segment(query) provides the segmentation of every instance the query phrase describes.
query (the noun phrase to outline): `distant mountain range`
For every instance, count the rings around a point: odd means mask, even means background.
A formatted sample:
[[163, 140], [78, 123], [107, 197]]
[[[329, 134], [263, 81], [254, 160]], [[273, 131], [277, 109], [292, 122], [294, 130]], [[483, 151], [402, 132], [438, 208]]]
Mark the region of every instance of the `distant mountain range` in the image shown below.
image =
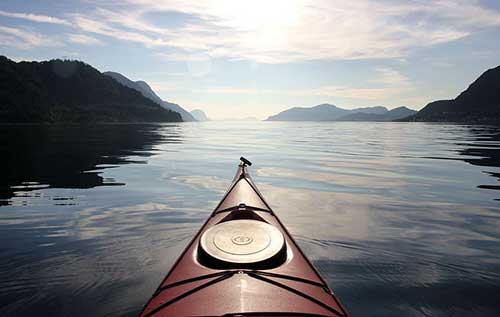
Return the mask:
[[418, 113], [415, 110], [409, 109], [403, 106], [396, 108], [387, 111], [383, 113], [366, 113], [362, 111], [346, 115], [338, 119], [338, 121], [391, 121], [407, 117], [416, 113]]
[[262, 121], [260, 120], [256, 117], [250, 116], [246, 116], [248, 117], [243, 117], [231, 119], [234, 121]]
[[199, 109], [195, 109], [195, 110], [190, 111], [190, 114], [198, 121], [210, 121], [210, 120], [203, 110]]
[[178, 122], [183, 121], [179, 113], [165, 109], [136, 90], [125, 86], [108, 76], [104, 75], [89, 65], [79, 61], [55, 60], [40, 62], [21, 62], [17, 63], [4, 56], [0, 56], [0, 122], [74, 122], [78, 123], [89, 122]]
[[416, 113], [416, 111], [403, 107], [396, 108], [389, 111], [387, 108], [381, 106], [360, 108], [350, 110], [341, 108], [330, 104], [322, 104], [320, 105], [308, 108], [304, 107], [294, 107], [269, 117], [266, 121], [390, 121], [407, 117]]
[[500, 123], [500, 65], [485, 72], [457, 97], [451, 100], [441, 100], [432, 102], [428, 104], [416, 114], [402, 120], [404, 121], [423, 121], [446, 122], [481, 123]]
[[196, 119], [187, 111], [177, 104], [168, 102], [161, 99], [152, 89], [146, 82], [142, 81], [133, 81], [121, 74], [116, 72], [112, 72], [108, 71], [103, 73], [103, 74], [111, 77], [123, 85], [136, 90], [140, 92], [143, 96], [157, 103], [166, 109], [180, 113], [183, 121], [196, 121]]
[[[40, 62], [15, 62], [4, 56], [0, 56], [0, 122], [76, 122], [158, 122], [205, 121], [209, 120], [206, 114], [198, 108], [190, 113], [177, 104], [163, 101], [145, 81], [133, 81], [116, 72], [101, 73], [90, 65], [79, 61], [55, 60]], [[391, 110], [381, 106], [350, 109], [345, 109], [329, 104], [323, 104], [312, 107], [294, 107], [269, 117], [265, 121], [426, 121], [500, 124], [500, 66], [486, 71], [455, 99], [431, 102], [418, 112], [402, 106]]]

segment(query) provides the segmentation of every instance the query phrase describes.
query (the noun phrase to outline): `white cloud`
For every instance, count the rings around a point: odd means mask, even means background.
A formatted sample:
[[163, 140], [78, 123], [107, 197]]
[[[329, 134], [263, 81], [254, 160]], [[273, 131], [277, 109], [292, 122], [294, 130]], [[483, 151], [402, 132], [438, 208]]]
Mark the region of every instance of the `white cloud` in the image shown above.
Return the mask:
[[161, 52], [155, 55], [167, 61], [176, 61], [197, 62], [204, 62], [210, 59], [210, 56], [201, 54], [192, 53], [180, 51], [181, 52], [171, 52], [169, 53]]
[[152, 46], [156, 42], [151, 38], [141, 33], [128, 31], [114, 27], [110, 24], [106, 22], [98, 21], [80, 14], [73, 15], [75, 25], [83, 31], [107, 36], [121, 40], [141, 43], [147, 46]]
[[[197, 94], [213, 94], [230, 96], [233, 95], [250, 96], [267, 95], [288, 96], [295, 100], [299, 97], [306, 97], [313, 100], [318, 100], [317, 103], [328, 102], [332, 102], [342, 107], [349, 108], [372, 105], [384, 105], [390, 108], [396, 107], [404, 105], [414, 109], [419, 109], [431, 100], [436, 99], [435, 96], [423, 95], [419, 94], [418, 83], [406, 76], [396, 69], [387, 67], [379, 67], [371, 70], [374, 72], [373, 79], [367, 81], [363, 84], [355, 85], [326, 85], [314, 88], [276, 89], [260, 89], [255, 87], [241, 86], [237, 87], [221, 86], [216, 86], [192, 90]], [[265, 109], [262, 113], [266, 113]]]
[[170, 82], [150, 81], [148, 80], [147, 82], [150, 87], [158, 94], [165, 92], [179, 91], [180, 90], [179, 86], [174, 83]]
[[19, 49], [29, 49], [35, 47], [48, 46], [46, 47], [55, 46], [61, 46], [63, 45], [58, 39], [50, 37], [37, 33], [30, 31], [24, 29], [4, 26], [0, 26], [0, 46], [9, 47], [13, 47]]
[[406, 96], [416, 90], [415, 89], [416, 84], [397, 70], [390, 68], [383, 67], [375, 69], [376, 78], [370, 81], [368, 85], [353, 86], [331, 85], [310, 89], [300, 89], [289, 92], [289, 95], [298, 96], [316, 96], [332, 98], [341, 98], [353, 100], [385, 103], [388, 101], [404, 99], [412, 100], [415, 98]]
[[398, 71], [392, 68], [386, 67], [381, 67], [374, 69], [378, 75], [378, 77], [372, 80], [373, 83], [377, 83], [382, 84], [386, 86], [397, 87], [406, 87], [412, 85], [409, 78]]
[[341, 98], [364, 101], [385, 101], [392, 98], [401, 97], [415, 88], [415, 84], [408, 78], [395, 69], [385, 67], [375, 68], [376, 78], [370, 81], [368, 85], [353, 86], [331, 85], [308, 89], [279, 90], [271, 89], [261, 89], [250, 87], [211, 87], [195, 90], [198, 93], [221, 94], [258, 95], [267, 94], [297, 96], [303, 97], [312, 96], [332, 98]]
[[387, 88], [365, 88], [359, 87], [337, 86], [324, 86], [317, 88], [313, 89], [301, 90], [296, 90], [289, 93], [290, 95], [295, 96], [313, 96], [342, 98], [354, 100], [370, 101], [374, 101], [386, 99], [388, 95], [393, 89]]
[[81, 34], [68, 34], [68, 41], [69, 41], [73, 43], [84, 45], [103, 45], [103, 43], [99, 40], [93, 37], [87, 35]]
[[0, 15], [3, 16], [13, 18], [21, 19], [36, 22], [45, 23], [56, 24], [65, 25], [69, 25], [71, 24], [67, 21], [59, 18], [43, 15], [39, 15], [30, 13], [21, 13], [9, 12], [1, 10], [0, 11]]
[[203, 89], [195, 90], [195, 92], [199, 93], [220, 94], [236, 94], [255, 95], [265, 93], [273, 93], [272, 91], [268, 90], [264, 91], [257, 89], [253, 88], [235, 87], [210, 87]]
[[[100, 4], [96, 9], [88, 13], [66, 14], [65, 19], [29, 13], [19, 13], [0, 11], [0, 15], [32, 21], [71, 26], [86, 34], [69, 40], [76, 43], [100, 44], [88, 38], [81, 37], [97, 34], [123, 41], [138, 43], [155, 50], [168, 49], [164, 56], [173, 60], [191, 61], [208, 58], [244, 59], [262, 63], [282, 63], [312, 60], [403, 58], [412, 50], [458, 40], [485, 28], [500, 26], [500, 12], [481, 6], [478, 0], [438, 0], [432, 1], [418, 0], [399, 2], [388, 0], [272, 0], [235, 1], [213, 0], [158, 1], [154, 0], [111, 0]], [[169, 14], [161, 24], [155, 24], [162, 14]], [[180, 14], [173, 25], [169, 23], [170, 16]], [[151, 13], [157, 15], [153, 19]]]
[[[233, 1], [211, 0], [164, 1], [148, 0], [127, 0], [127, 5], [114, 3], [115, 10], [97, 9], [93, 17], [77, 16], [76, 23], [83, 30], [116, 38], [140, 43], [152, 48], [168, 47], [181, 50], [170, 55], [177, 60], [191, 60], [198, 55], [236, 59], [246, 59], [264, 63], [277, 63], [321, 59], [344, 59], [389, 58], [405, 56], [412, 49], [430, 46], [460, 39], [483, 28], [500, 26], [500, 13], [480, 6], [479, 1], [463, 0], [415, 1], [400, 3], [389, 1], [361, 0], [356, 1], [346, 0], [275, 0]], [[195, 17], [184, 25], [167, 27], [156, 25], [145, 15], [163, 12], [176, 12]]]

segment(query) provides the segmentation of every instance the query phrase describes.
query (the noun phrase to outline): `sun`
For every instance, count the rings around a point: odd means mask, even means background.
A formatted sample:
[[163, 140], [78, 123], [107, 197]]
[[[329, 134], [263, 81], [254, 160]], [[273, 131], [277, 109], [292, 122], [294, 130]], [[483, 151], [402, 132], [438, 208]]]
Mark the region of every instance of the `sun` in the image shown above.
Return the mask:
[[219, 13], [222, 13], [221, 16], [225, 17], [231, 26], [243, 30], [249, 31], [263, 29], [271, 31], [277, 29], [290, 27], [298, 22], [299, 14], [299, 5], [298, 1], [290, 0], [275, 0], [271, 1], [265, 0], [256, 0], [252, 1], [223, 1], [217, 4]]
[[255, 0], [253, 1], [222, 1], [214, 3], [212, 8], [219, 18], [218, 24], [224, 27], [227, 27], [235, 31], [235, 41], [242, 43], [244, 47], [251, 48], [256, 52], [270, 51], [279, 48], [286, 47], [288, 43], [293, 37], [293, 32], [299, 27], [301, 6], [298, 0]]

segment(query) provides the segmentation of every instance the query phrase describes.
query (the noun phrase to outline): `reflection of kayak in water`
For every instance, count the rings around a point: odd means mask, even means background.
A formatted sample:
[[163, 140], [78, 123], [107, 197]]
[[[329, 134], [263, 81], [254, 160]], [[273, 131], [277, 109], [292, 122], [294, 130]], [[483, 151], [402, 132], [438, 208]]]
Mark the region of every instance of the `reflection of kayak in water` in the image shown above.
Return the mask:
[[247, 173], [247, 166], [252, 164], [242, 157], [242, 161], [230, 188], [220, 203], [174, 265], [144, 308], [140, 316], [347, 316], [346, 312], [332, 292], [299, 248], [288, 232], [266, 202]]

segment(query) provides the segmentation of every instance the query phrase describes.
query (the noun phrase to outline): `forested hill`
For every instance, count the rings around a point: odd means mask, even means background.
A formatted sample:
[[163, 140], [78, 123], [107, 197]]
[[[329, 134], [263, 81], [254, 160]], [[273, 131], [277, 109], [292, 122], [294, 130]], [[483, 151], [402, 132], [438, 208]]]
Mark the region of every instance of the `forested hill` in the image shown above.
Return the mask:
[[51, 123], [64, 122], [75, 123], [98, 122], [177, 122], [182, 121], [180, 114], [163, 108], [137, 91], [122, 85], [112, 78], [104, 75], [89, 65], [79, 61], [59, 60], [53, 60], [41, 62], [15, 62], [4, 56], [0, 56], [0, 122], [24, 123], [29, 122], [42, 122]]
[[500, 66], [487, 70], [464, 91], [454, 99], [450, 100], [440, 100], [432, 102], [427, 105], [416, 114], [405, 119], [405, 121], [427, 121], [450, 122], [477, 123], [485, 123], [500, 124]]
[[196, 121], [192, 115], [179, 105], [177, 104], [162, 100], [145, 81], [133, 81], [121, 74], [116, 72], [104, 72], [103, 75], [109, 76], [113, 78], [120, 83], [125, 86], [137, 90], [144, 96], [153, 101], [157, 103], [165, 109], [177, 112], [180, 114], [183, 121]]

